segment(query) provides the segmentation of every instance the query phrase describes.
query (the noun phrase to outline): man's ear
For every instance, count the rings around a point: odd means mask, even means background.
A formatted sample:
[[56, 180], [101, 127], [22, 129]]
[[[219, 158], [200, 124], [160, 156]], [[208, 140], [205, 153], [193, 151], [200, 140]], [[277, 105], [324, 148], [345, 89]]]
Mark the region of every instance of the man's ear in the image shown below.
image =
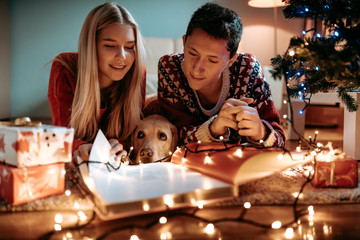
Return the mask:
[[186, 35], [184, 35], [182, 36], [183, 44], [183, 48], [185, 48]]
[[227, 65], [227, 67], [230, 67], [235, 61], [238, 57], [239, 55], [239, 53], [235, 53], [234, 55], [229, 61]]

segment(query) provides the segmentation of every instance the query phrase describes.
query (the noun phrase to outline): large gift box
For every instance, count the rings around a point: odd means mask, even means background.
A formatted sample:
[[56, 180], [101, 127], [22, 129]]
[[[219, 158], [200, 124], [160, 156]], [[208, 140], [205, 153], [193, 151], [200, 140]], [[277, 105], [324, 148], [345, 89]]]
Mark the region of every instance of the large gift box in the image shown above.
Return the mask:
[[71, 162], [71, 155], [74, 132], [72, 128], [61, 127], [48, 125], [32, 126], [21, 126], [0, 124], [0, 161], [13, 166], [21, 167], [43, 165], [61, 162]]
[[16, 205], [22, 204], [31, 201], [50, 196], [64, 193], [65, 185], [65, 163], [56, 163], [49, 165], [44, 165], [29, 167], [18, 168], [3, 164], [0, 164], [0, 198], [11, 204]]
[[357, 161], [351, 158], [345, 158], [341, 159], [338, 159], [330, 161], [317, 161], [315, 169], [315, 174], [313, 179], [311, 182], [314, 187], [329, 187], [350, 188], [354, 188], [358, 187], [358, 165]]

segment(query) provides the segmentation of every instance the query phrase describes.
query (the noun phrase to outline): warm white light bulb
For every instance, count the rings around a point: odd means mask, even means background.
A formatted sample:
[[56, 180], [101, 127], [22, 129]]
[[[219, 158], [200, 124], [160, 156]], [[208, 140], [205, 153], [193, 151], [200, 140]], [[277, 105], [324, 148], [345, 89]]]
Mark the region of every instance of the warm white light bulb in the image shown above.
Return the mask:
[[251, 208], [251, 203], [249, 202], [245, 202], [243, 206], [245, 206], [243, 207], [247, 209]]
[[285, 238], [288, 239], [292, 239], [294, 236], [294, 232], [293, 228], [287, 228], [285, 232]]
[[145, 211], [149, 211], [150, 209], [150, 207], [148, 203], [144, 203], [143, 206], [143, 210]]
[[139, 237], [136, 235], [132, 235], [130, 238], [130, 240], [139, 240]]
[[234, 154], [238, 157], [241, 158], [243, 157], [243, 153], [241, 149], [237, 149]]
[[272, 223], [272, 227], [273, 229], [277, 229], [281, 228], [282, 223], [280, 221], [276, 221]]
[[162, 225], [163, 224], [167, 223], [167, 218], [163, 216], [159, 219], [159, 221]]
[[211, 164], [212, 162], [211, 158], [208, 156], [206, 156], [204, 162], [204, 164]]
[[55, 231], [61, 231], [62, 229], [61, 225], [59, 224], [54, 224], [54, 227]]
[[84, 212], [82, 211], [78, 211], [77, 214], [78, 215], [80, 220], [83, 221], [85, 221], [87, 218]]
[[62, 223], [63, 219], [63, 216], [60, 214], [56, 214], [55, 217], [55, 222], [58, 223]]
[[214, 234], [215, 230], [215, 228], [213, 224], [211, 223], [209, 223], [205, 228], [205, 233], [210, 234]]

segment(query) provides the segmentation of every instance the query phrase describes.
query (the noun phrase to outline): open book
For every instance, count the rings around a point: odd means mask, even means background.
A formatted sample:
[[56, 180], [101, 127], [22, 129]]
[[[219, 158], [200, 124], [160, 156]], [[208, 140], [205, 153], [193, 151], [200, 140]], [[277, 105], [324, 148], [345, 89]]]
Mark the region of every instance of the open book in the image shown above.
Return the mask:
[[[303, 164], [303, 161], [294, 161], [286, 154], [281, 158], [277, 158], [283, 151], [276, 149], [242, 149], [242, 157], [236, 147], [223, 151], [191, 153], [187, 153], [184, 160], [185, 149], [179, 149], [173, 154], [172, 162], [152, 163], [137, 165], [123, 165], [116, 171], [106, 166], [106, 162], [114, 164], [114, 156], [108, 156], [110, 144], [100, 130], [91, 149], [90, 160], [103, 163], [80, 164], [80, 172], [84, 188], [95, 203], [95, 211], [102, 220], [121, 218], [185, 207], [192, 207], [233, 198], [238, 194], [237, 189], [238, 185], [260, 178], [296, 165]], [[199, 150], [211, 147], [221, 148], [220, 144], [202, 144], [198, 146], [188, 145], [189, 149], [193, 148]]]

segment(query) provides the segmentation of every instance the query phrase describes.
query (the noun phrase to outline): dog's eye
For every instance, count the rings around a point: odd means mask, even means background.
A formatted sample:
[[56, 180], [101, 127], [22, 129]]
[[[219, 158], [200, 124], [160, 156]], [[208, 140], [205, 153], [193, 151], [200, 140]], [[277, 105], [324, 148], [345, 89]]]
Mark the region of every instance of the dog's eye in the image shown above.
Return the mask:
[[145, 135], [144, 132], [140, 131], [137, 133], [137, 138], [142, 139], [140, 138], [144, 138]]
[[166, 134], [162, 133], [160, 133], [159, 138], [160, 136], [160, 140], [166, 141], [167, 139], [167, 138]]

